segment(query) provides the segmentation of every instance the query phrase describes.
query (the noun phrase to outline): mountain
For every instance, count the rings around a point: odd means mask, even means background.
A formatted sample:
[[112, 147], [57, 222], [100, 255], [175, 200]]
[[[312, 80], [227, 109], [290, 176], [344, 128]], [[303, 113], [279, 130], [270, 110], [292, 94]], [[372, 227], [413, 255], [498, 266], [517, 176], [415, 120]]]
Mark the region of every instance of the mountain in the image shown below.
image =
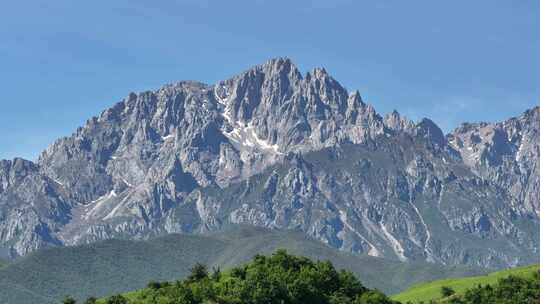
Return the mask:
[[520, 205], [521, 211], [533, 216], [540, 213], [540, 201], [539, 197], [540, 179], [540, 172], [538, 168], [540, 157], [540, 107], [536, 107], [527, 111], [521, 116], [498, 123], [485, 123], [465, 124], [448, 135], [448, 144], [459, 153], [464, 163], [481, 178], [492, 182], [499, 187], [505, 189], [511, 197], [509, 204]]
[[449, 265], [463, 264], [498, 268], [540, 261], [538, 254], [540, 221], [536, 212], [538, 189], [535, 169], [538, 158], [538, 109], [529, 110], [521, 116], [498, 124], [466, 124], [446, 136], [429, 118], [413, 123], [395, 111], [382, 117], [355, 92], [348, 92], [321, 67], [303, 75], [289, 59], [278, 58], [250, 69], [230, 79], [211, 85], [190, 81], [173, 83], [154, 91], [134, 93], [90, 120], [72, 135], [58, 140], [44, 151], [36, 163], [20, 159], [0, 162], [0, 253], [7, 257], [23, 256], [39, 248], [85, 244], [112, 238], [143, 239], [171, 233], [201, 233], [220, 230], [231, 224], [244, 224], [276, 229], [295, 229], [340, 250], [405, 261], [425, 261]]
[[19, 259], [4, 269], [0, 269], [0, 302], [13, 304], [40, 303], [57, 303], [66, 295], [72, 295], [82, 300], [90, 296], [100, 297], [142, 288], [150, 281], [171, 281], [185, 278], [191, 268], [198, 262], [225, 270], [245, 263], [257, 254], [269, 254], [278, 249], [287, 249], [289, 252], [321, 260], [330, 260], [337, 268], [352, 270], [365, 285], [378, 288], [386, 292], [397, 292], [415, 283], [447, 277], [456, 277], [482, 273], [478, 269], [463, 267], [450, 267], [424, 263], [405, 263], [361, 255], [356, 255], [338, 251], [317, 241], [309, 239], [303, 232], [269, 230], [251, 227], [229, 227], [222, 232], [203, 235], [190, 235], [172, 234], [146, 241], [110, 240], [72, 247], [59, 247], [39, 250]]

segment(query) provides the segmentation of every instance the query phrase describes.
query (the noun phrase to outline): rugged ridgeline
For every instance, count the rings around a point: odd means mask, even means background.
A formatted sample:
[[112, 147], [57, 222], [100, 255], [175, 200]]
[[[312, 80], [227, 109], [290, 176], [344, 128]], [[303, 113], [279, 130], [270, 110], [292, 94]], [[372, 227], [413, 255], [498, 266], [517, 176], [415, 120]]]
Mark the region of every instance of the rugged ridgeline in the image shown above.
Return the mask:
[[538, 214], [540, 187], [536, 165], [539, 158], [539, 109], [528, 110], [523, 116], [498, 124], [467, 124], [447, 136], [428, 118], [415, 124], [394, 112], [383, 118], [355, 92], [349, 93], [323, 69], [315, 69], [303, 76], [288, 59], [275, 59], [215, 85], [192, 82], [180, 82], [165, 86], [157, 91], [132, 94], [80, 128], [70, 137], [60, 139], [43, 152], [36, 164], [20, 159], [0, 162], [0, 243], [6, 256], [19, 256], [48, 245], [72, 245], [112, 238], [142, 238], [174, 232], [194, 233], [217, 230], [228, 224], [247, 224], [265, 227], [298, 229], [321, 241], [343, 250], [402, 260], [423, 260], [446, 264], [461, 264], [500, 267], [536, 261], [540, 242]]

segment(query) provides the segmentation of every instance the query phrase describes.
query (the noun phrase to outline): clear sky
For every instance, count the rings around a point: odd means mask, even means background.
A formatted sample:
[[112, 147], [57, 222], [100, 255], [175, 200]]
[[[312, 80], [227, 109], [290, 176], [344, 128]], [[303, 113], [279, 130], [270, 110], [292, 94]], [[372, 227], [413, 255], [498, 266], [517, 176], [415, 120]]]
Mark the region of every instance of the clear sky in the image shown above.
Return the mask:
[[358, 89], [364, 98], [383, 114], [395, 109], [415, 120], [429, 116], [447, 132], [465, 121], [495, 121], [519, 114], [528, 108], [540, 104], [540, 1], [431, 1], [287, 0], [244, 0], [161, 0], [157, 1], [117, 0], [98, 1], [46, 0], [0, 0], [0, 159], [18, 156], [33, 159], [55, 139], [70, 134], [87, 120], [118, 101], [130, 92], [157, 88], [164, 83], [189, 79], [210, 83], [226, 78], [271, 58], [281, 56], [288, 56], [305, 72], [317, 66], [323, 66], [348, 89]]

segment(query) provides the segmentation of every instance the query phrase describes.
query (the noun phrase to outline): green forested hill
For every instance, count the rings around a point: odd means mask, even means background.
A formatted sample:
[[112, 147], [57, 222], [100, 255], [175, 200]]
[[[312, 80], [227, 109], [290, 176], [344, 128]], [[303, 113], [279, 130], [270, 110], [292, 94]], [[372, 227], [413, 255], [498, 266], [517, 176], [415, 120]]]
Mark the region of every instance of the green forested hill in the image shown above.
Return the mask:
[[532, 278], [536, 272], [540, 271], [540, 264], [528, 266], [515, 268], [491, 273], [485, 275], [468, 277], [453, 279], [446, 279], [434, 281], [429, 283], [421, 284], [414, 286], [405, 291], [394, 296], [392, 298], [399, 301], [404, 302], [410, 301], [414, 303], [424, 302], [428, 302], [432, 300], [441, 300], [442, 303], [447, 302], [441, 294], [441, 289], [444, 287], [452, 288], [456, 295], [463, 295], [466, 291], [479, 285], [484, 286], [488, 285], [492, 286], [496, 286], [500, 280], [512, 276], [516, 276], [522, 278]]
[[318, 260], [330, 260], [337, 268], [350, 270], [368, 287], [377, 288], [389, 294], [395, 293], [416, 283], [448, 277], [456, 277], [478, 274], [481, 270], [462, 267], [445, 267], [422, 263], [404, 263], [365, 256], [352, 255], [337, 251], [316, 241], [306, 238], [304, 234], [290, 231], [272, 231], [248, 227], [236, 227], [221, 233], [209, 235], [171, 235], [146, 241], [132, 241], [112, 240], [84, 246], [46, 249], [37, 252], [19, 260], [0, 270], [0, 303], [20, 304], [33, 303], [56, 303], [66, 295], [72, 295], [79, 299], [84, 299], [90, 296], [102, 297], [112, 294], [143, 288], [150, 281], [172, 281], [185, 278], [192, 266], [198, 263], [229, 269], [237, 265], [243, 264], [257, 254], [269, 254], [280, 248], [286, 249], [291, 253], [305, 256]]
[[279, 250], [270, 256], [257, 255], [247, 264], [236, 267], [226, 272], [216, 269], [210, 272], [206, 266], [199, 264], [193, 267], [186, 280], [173, 282], [150, 282], [147, 288], [124, 295], [114, 295], [98, 302], [106, 304], [152, 304], [163, 303], [186, 304], [214, 303], [231, 304], [251, 303], [332, 304], [397, 304], [380, 292], [368, 289], [350, 271], [338, 270], [329, 261], [313, 261], [305, 257], [289, 255], [285, 250]]
[[[379, 291], [366, 289], [350, 271], [337, 271], [330, 262], [312, 261], [304, 257], [292, 256], [280, 249], [270, 257], [257, 255], [249, 264], [233, 268], [225, 273], [218, 269], [211, 272], [203, 265], [198, 265], [193, 268], [186, 280], [171, 282], [150, 282], [146, 288], [121, 295], [114, 295], [98, 301], [99, 304], [156, 304], [163, 303], [186, 304], [218, 303], [225, 304], [269, 303], [304, 304], [396, 304], [407, 303], [458, 304], [540, 304], [540, 265], [493, 273], [489, 275], [460, 279], [440, 281], [415, 287], [415, 292], [405, 293], [390, 299]], [[442, 295], [437, 297], [431, 295], [435, 291]], [[97, 303], [94, 301], [88, 301], [84, 303]]]

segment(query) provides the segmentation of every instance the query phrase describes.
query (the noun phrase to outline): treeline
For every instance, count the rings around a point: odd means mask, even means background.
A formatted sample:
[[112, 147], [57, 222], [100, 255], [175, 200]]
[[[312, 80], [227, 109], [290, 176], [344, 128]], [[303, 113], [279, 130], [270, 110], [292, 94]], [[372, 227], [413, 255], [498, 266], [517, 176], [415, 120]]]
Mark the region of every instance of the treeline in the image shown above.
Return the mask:
[[[337, 271], [329, 261], [312, 261], [308, 258], [291, 255], [283, 250], [279, 250], [269, 257], [258, 255], [248, 264], [223, 272], [219, 269], [208, 270], [205, 265], [198, 264], [193, 267], [186, 280], [173, 282], [150, 282], [146, 288], [126, 296], [116, 295], [101, 300], [91, 297], [82, 303], [87, 304], [211, 304], [338, 304], [400, 304], [378, 291], [366, 288], [351, 272], [343, 270]], [[501, 279], [494, 285], [479, 285], [461, 294], [457, 294], [449, 287], [441, 288], [441, 299], [424, 304], [540, 304], [540, 271], [528, 278], [513, 276]], [[75, 300], [67, 297], [62, 304], [76, 304]]]
[[500, 279], [497, 283], [492, 286], [488, 284], [484, 285], [479, 285], [466, 291], [466, 292], [457, 296], [452, 289], [444, 286], [441, 290], [441, 294], [444, 298], [438, 303], [461, 304], [540, 304], [540, 272], [535, 272], [533, 276], [528, 278], [524, 277], [512, 276]]
[[[367, 289], [351, 272], [342, 270], [338, 272], [330, 262], [324, 261], [314, 262], [307, 258], [290, 255], [285, 250], [280, 250], [268, 257], [260, 255], [255, 256], [251, 262], [243, 266], [224, 272], [219, 269], [208, 270], [206, 266], [199, 264], [194, 267], [186, 280], [173, 282], [150, 282], [146, 288], [130, 295], [129, 299], [121, 295], [116, 295], [108, 298], [101, 302], [92, 297], [83, 303], [88, 304], [100, 303], [111, 304], [196, 304], [209, 303], [232, 304], [307, 304], [397, 304], [379, 291]], [[74, 299], [68, 298], [63, 303], [68, 304], [75, 304]]]

